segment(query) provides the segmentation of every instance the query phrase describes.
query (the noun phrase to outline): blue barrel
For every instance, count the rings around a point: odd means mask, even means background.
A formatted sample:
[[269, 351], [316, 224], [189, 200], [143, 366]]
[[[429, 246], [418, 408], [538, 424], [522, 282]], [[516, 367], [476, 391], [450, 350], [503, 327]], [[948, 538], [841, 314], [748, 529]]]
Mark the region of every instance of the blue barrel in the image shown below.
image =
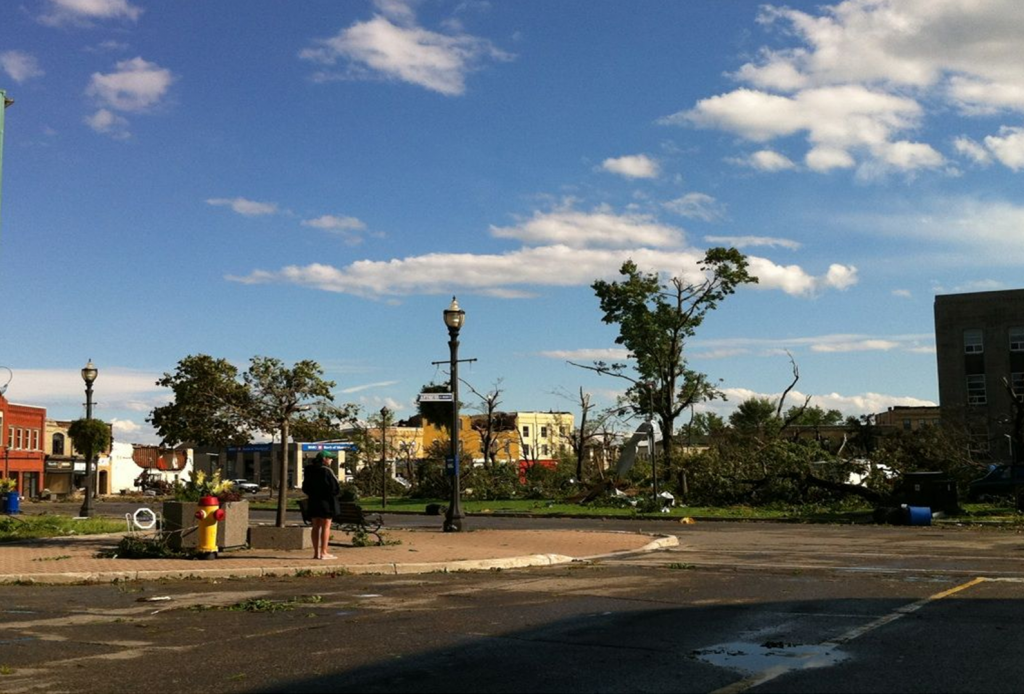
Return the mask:
[[930, 507], [908, 506], [907, 508], [909, 525], [931, 525], [932, 515]]
[[6, 507], [5, 514], [12, 515], [20, 513], [20, 499], [19, 492], [15, 491], [6, 493]]

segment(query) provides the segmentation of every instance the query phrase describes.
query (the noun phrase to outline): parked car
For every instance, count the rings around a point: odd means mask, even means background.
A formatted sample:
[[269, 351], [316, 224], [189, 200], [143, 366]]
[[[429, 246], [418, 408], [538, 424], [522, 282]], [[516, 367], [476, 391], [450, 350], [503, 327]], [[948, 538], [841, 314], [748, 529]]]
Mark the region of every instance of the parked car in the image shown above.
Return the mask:
[[232, 481], [236, 490], [241, 493], [246, 493], [255, 494], [260, 490], [260, 486], [257, 484], [244, 479], [234, 479]]
[[1024, 465], [1013, 466], [1007, 465], [994, 465], [986, 475], [969, 483], [968, 488], [968, 498], [973, 501], [978, 500], [991, 496], [1009, 495], [1014, 493], [1020, 487], [1024, 487]]

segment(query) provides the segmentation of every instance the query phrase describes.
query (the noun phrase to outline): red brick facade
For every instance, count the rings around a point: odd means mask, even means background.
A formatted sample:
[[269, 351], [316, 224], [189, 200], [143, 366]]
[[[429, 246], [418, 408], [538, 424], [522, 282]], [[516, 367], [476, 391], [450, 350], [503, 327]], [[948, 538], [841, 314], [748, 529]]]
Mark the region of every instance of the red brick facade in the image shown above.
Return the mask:
[[42, 408], [10, 403], [0, 394], [0, 466], [4, 476], [16, 479], [19, 490], [23, 496], [38, 496], [42, 486], [45, 455], [44, 451], [46, 431], [46, 409]]

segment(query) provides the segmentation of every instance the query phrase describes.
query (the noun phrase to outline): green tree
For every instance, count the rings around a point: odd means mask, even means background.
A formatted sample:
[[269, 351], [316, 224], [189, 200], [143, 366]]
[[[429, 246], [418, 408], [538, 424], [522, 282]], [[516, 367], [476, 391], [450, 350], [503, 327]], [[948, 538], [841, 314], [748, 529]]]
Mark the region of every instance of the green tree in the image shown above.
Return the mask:
[[249, 368], [242, 378], [249, 393], [250, 415], [254, 427], [268, 434], [279, 432], [282, 449], [279, 465], [279, 487], [277, 517], [277, 527], [284, 527], [286, 513], [287, 491], [287, 458], [286, 453], [292, 420], [301, 413], [316, 409], [322, 411], [327, 409], [326, 402], [334, 400], [331, 390], [336, 384], [332, 381], [324, 381], [322, 368], [314, 361], [302, 360], [289, 369], [278, 359], [258, 356], [251, 359]]
[[777, 403], [769, 398], [765, 397], [751, 397], [739, 404], [737, 408], [729, 415], [729, 424], [738, 432], [749, 435], [767, 436], [776, 434], [781, 423], [777, 415]]
[[251, 440], [252, 428], [245, 415], [248, 410], [249, 391], [240, 381], [238, 369], [225, 359], [217, 359], [205, 354], [189, 355], [179, 361], [174, 373], [166, 373], [155, 384], [172, 390], [175, 399], [167, 405], [154, 408], [146, 420], [152, 424], [165, 445], [170, 446], [186, 443], [203, 446], [241, 445]]
[[704, 280], [695, 283], [677, 276], [663, 282], [659, 273], [642, 273], [631, 259], [619, 269], [623, 279], [615, 282], [597, 281], [591, 285], [599, 301], [605, 323], [618, 325], [619, 333], [616, 343], [626, 347], [633, 362], [633, 376], [627, 375], [626, 364], [595, 363], [591, 370], [624, 378], [632, 383], [625, 396], [626, 401], [636, 414], [656, 416], [662, 435], [665, 459], [672, 460], [675, 422], [683, 410], [693, 404], [722, 396], [706, 375], [688, 368], [684, 355], [685, 342], [694, 335], [709, 311], [716, 309], [721, 301], [743, 284], [758, 282], [757, 278], [749, 274], [747, 258], [735, 248], [718, 248], [708, 250], [698, 266]]
[[335, 382], [323, 380], [321, 367], [315, 361], [303, 360], [288, 368], [278, 359], [258, 356], [251, 358], [249, 368], [238, 381], [238, 369], [225, 360], [203, 355], [194, 355], [181, 360], [175, 374], [165, 374], [156, 384], [173, 389], [175, 400], [168, 405], [154, 409], [149, 418], [167, 446], [189, 441], [201, 445], [227, 445], [247, 442], [254, 433], [279, 435], [282, 445], [278, 476], [279, 482], [277, 526], [284, 527], [287, 489], [287, 458], [285, 454], [293, 421], [304, 412], [316, 420], [335, 410], [327, 403], [334, 398], [330, 391]]
[[68, 435], [71, 439], [75, 449], [83, 453], [87, 460], [91, 460], [95, 456], [109, 448], [112, 438], [110, 425], [100, 420], [82, 418], [72, 422], [68, 429]]

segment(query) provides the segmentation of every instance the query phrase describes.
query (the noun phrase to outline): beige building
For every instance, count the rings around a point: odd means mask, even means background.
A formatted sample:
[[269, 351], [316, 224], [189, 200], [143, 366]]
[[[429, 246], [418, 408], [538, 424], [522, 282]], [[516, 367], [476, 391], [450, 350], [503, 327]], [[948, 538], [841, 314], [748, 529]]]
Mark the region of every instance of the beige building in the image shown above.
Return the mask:
[[[72, 421], [47, 419], [44, 440], [44, 475], [43, 488], [54, 494], [63, 495], [71, 493], [83, 485], [86, 472], [85, 457], [75, 449], [68, 433]], [[97, 462], [95, 478], [95, 493], [103, 495], [111, 493], [111, 474], [109, 451], [96, 452]]]

